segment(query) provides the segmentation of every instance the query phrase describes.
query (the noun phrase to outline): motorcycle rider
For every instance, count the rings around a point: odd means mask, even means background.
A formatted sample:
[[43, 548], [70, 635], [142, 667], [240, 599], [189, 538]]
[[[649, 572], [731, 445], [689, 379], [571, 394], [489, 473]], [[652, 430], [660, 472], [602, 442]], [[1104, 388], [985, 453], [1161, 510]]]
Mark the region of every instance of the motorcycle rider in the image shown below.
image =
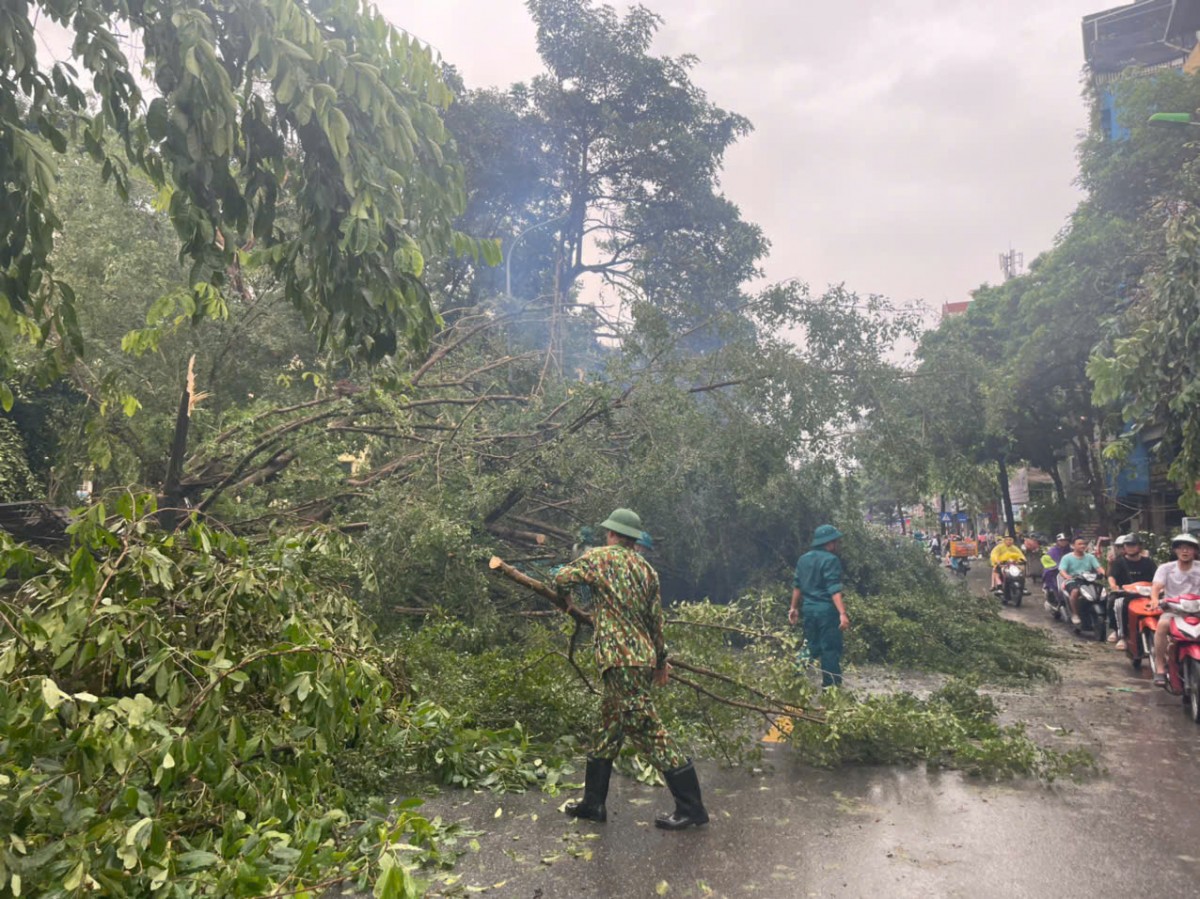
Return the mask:
[[1045, 603], [1046, 611], [1053, 611], [1054, 607], [1049, 598], [1055, 593], [1058, 573], [1058, 564], [1064, 556], [1070, 552], [1070, 542], [1066, 533], [1058, 533], [1055, 539], [1055, 543], [1048, 549], [1047, 554], [1052, 561], [1053, 565], [1046, 565], [1043, 560], [1043, 588], [1048, 598]]
[[[1177, 559], [1159, 566], [1153, 578], [1150, 608], [1158, 608], [1163, 598], [1172, 598], [1187, 594], [1200, 594], [1200, 565], [1196, 565], [1197, 553], [1200, 548], [1200, 541], [1190, 533], [1182, 533], [1173, 538], [1171, 547]], [[1155, 635], [1154, 652], [1155, 669], [1154, 682], [1156, 686], [1166, 686], [1166, 667], [1171, 620], [1181, 616], [1173, 612], [1164, 611], [1160, 618]]]
[[1109, 569], [1108, 584], [1115, 598], [1114, 607], [1116, 626], [1115, 635], [1110, 635], [1110, 640], [1116, 636], [1116, 649], [1125, 650], [1128, 624], [1125, 609], [1130, 596], [1123, 591], [1131, 584], [1152, 581], [1158, 566], [1149, 558], [1144, 556], [1139, 534], [1131, 533], [1117, 538], [1116, 545], [1118, 554]]
[[1006, 535], [1001, 543], [997, 544], [990, 553], [989, 560], [992, 567], [992, 592], [998, 594], [1002, 591], [1002, 579], [999, 567], [1006, 563], [1016, 562], [1025, 567], [1026, 557], [1020, 548], [1014, 545], [1014, 537]]
[[[1078, 575], [1093, 571], [1103, 576], [1104, 569], [1095, 555], [1087, 552], [1087, 541], [1082, 537], [1076, 537], [1073, 543], [1071, 553], [1062, 557], [1058, 566], [1061, 590], [1066, 593], [1067, 585]], [[1070, 611], [1071, 623], [1077, 627], [1083, 624], [1078, 612], [1079, 589], [1071, 589], [1068, 599]]]

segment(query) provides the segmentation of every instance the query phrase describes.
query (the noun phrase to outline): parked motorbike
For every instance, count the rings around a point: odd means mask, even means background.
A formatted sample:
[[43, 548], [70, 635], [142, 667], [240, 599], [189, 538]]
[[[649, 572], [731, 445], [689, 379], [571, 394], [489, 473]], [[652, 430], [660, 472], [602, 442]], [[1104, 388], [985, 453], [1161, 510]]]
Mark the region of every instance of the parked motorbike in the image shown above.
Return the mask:
[[1167, 690], [1173, 694], [1182, 696], [1185, 707], [1194, 721], [1200, 724], [1200, 596], [1195, 594], [1163, 599], [1161, 603], [1165, 611], [1177, 612], [1181, 617], [1170, 620], [1170, 648], [1167, 667]]
[[[1134, 670], [1140, 670], [1147, 659], [1153, 670], [1153, 647], [1155, 634], [1161, 610], [1149, 608], [1149, 597], [1151, 593], [1151, 584], [1147, 582], [1140, 582], [1123, 586], [1121, 593], [1127, 598], [1125, 607], [1127, 626], [1126, 639], [1126, 653]], [[1115, 598], [1118, 594], [1110, 594]]]
[[1001, 598], [1003, 604], [1020, 607], [1025, 590], [1025, 584], [1026, 578], [1024, 569], [1021, 565], [1011, 562], [1002, 564], [998, 567], [1001, 578]]
[[1102, 578], [1094, 572], [1086, 572], [1077, 575], [1064, 588], [1063, 592], [1068, 595], [1078, 588], [1080, 594], [1078, 610], [1082, 623], [1079, 630], [1091, 630], [1098, 641], [1104, 641], [1107, 635], [1108, 617], [1108, 597]]

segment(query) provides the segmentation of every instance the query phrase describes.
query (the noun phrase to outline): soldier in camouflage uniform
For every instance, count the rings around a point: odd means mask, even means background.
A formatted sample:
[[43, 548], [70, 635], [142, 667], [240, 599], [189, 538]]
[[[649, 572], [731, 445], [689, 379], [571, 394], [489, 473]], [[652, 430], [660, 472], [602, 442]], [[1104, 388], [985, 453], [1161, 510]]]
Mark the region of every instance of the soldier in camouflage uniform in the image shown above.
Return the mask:
[[663, 636], [663, 618], [657, 573], [634, 548], [642, 533], [640, 518], [629, 509], [618, 509], [600, 526], [607, 531], [606, 545], [590, 550], [555, 575], [555, 587], [562, 593], [581, 583], [592, 589], [596, 659], [603, 679], [602, 725], [587, 761], [584, 798], [567, 805], [568, 815], [601, 822], [606, 820], [606, 800], [613, 763], [626, 737], [662, 773], [677, 805], [674, 814], [656, 816], [656, 826], [673, 831], [708, 822], [695, 769], [664, 729], [653, 704], [650, 687], [666, 685], [668, 677], [667, 652]]

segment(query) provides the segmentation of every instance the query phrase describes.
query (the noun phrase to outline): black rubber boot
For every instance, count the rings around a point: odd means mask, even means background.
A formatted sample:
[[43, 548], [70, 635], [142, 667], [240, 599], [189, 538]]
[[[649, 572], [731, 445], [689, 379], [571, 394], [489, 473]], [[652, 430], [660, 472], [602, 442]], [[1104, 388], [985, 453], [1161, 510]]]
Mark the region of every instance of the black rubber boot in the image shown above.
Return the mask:
[[586, 768], [584, 795], [582, 799], [567, 804], [565, 811], [570, 816], [603, 823], [606, 819], [606, 801], [613, 764], [612, 760], [600, 759], [588, 756]]
[[664, 777], [676, 804], [674, 813], [667, 815], [657, 815], [655, 822], [656, 827], [669, 830], [679, 830], [708, 823], [709, 816], [702, 802], [699, 782], [691, 760], [687, 764], [671, 771], [664, 772]]

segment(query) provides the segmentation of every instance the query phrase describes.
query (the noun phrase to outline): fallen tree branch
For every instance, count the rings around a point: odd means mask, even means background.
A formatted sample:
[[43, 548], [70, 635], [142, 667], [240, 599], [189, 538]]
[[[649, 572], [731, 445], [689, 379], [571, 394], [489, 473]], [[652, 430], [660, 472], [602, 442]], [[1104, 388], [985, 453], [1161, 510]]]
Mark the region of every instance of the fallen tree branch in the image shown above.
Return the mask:
[[576, 536], [565, 530], [524, 516], [512, 515], [510, 517], [512, 521], [525, 527], [531, 529], [535, 532], [548, 534], [570, 543], [574, 542]]
[[591, 694], [599, 696], [601, 694], [589, 680], [585, 674], [575, 661], [572, 656], [557, 650], [552, 650], [530, 663], [519, 669], [519, 673], [524, 673], [546, 660], [553, 657], [561, 658], [568, 662], [587, 689]]
[[778, 635], [768, 632], [758, 632], [732, 626], [715, 623], [699, 622], [690, 621], [685, 619], [666, 619], [665, 624], [672, 625], [713, 629], [724, 631], [748, 637], [777, 642], [783, 642], [783, 638]]
[[[747, 685], [729, 676], [714, 671], [689, 664], [676, 658], [670, 658], [670, 663], [673, 668], [678, 668], [724, 682], [785, 708], [791, 709], [782, 700]], [[800, 709], [794, 709], [787, 713], [808, 720], [824, 722], [820, 719], [805, 716], [809, 714]]]
[[[720, 696], [683, 677], [672, 674], [671, 678], [718, 702], [734, 707], [769, 715], [790, 717], [817, 723], [825, 723], [825, 719], [809, 712], [791, 707], [781, 700], [723, 674], [690, 664], [673, 656], [668, 659], [671, 667], [714, 679], [746, 691], [770, 703], [773, 707], [758, 706]], [[591, 616], [579, 609], [547, 585], [515, 569], [494, 555], [489, 562], [490, 568], [551, 601], [556, 607], [581, 623], [592, 623]]]
[[702, 695], [722, 704], [760, 713], [770, 718], [781, 717], [795, 718], [821, 724], [826, 723], [824, 718], [816, 717], [808, 713], [787, 708], [769, 708], [746, 703], [720, 696], [681, 676], [672, 676], [671, 680], [679, 683]]
[[547, 539], [544, 534], [518, 529], [503, 527], [499, 525], [493, 524], [487, 526], [487, 530], [494, 535], [508, 541], [520, 543], [530, 543], [540, 546], [545, 545]]

